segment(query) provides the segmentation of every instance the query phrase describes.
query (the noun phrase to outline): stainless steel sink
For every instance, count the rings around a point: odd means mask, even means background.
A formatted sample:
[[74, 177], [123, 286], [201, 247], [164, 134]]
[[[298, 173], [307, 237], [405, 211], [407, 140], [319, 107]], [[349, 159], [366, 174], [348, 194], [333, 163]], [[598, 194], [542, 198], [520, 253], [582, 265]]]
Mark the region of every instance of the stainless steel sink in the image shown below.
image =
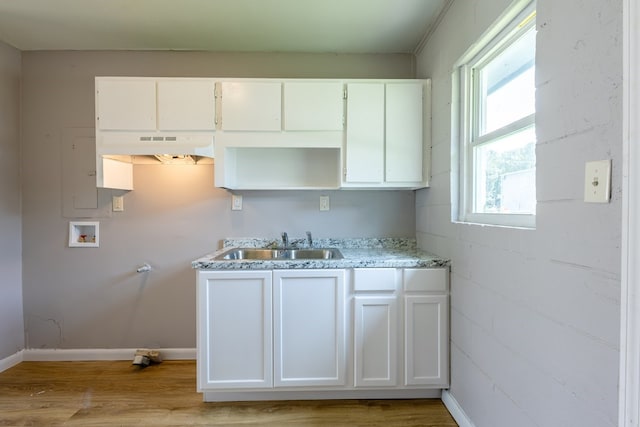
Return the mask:
[[298, 249], [276, 249], [254, 248], [233, 248], [215, 257], [216, 260], [287, 260], [336, 259], [342, 259], [343, 257], [340, 251], [334, 248], [320, 248]]

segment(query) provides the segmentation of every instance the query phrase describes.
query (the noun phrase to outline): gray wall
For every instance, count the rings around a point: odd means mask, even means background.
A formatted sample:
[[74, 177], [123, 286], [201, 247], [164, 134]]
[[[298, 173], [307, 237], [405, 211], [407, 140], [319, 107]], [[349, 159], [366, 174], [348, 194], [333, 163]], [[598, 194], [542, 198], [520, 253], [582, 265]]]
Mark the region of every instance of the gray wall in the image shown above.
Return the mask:
[[[100, 248], [67, 248], [68, 222], [62, 200], [63, 164], [69, 161], [63, 148], [74, 128], [94, 128], [94, 75], [160, 76], [414, 78], [415, 61], [412, 55], [221, 54], [186, 52], [23, 52], [23, 138], [24, 306], [28, 348], [70, 348], [195, 347], [195, 273], [190, 267], [191, 261], [218, 248], [220, 240], [226, 237], [277, 237], [285, 229], [292, 238], [304, 236], [305, 230], [311, 230], [316, 237], [371, 237], [378, 236], [415, 237], [415, 195], [411, 191], [244, 192], [244, 210], [239, 212], [230, 211], [230, 193], [213, 187], [213, 165], [185, 166], [137, 165], [134, 169], [134, 191], [124, 194], [124, 213], [107, 213], [100, 218]], [[319, 212], [319, 194], [331, 195], [331, 211]], [[154, 268], [148, 275], [136, 274], [135, 269], [146, 261]], [[108, 202], [111, 195], [106, 189], [100, 197]]]
[[[418, 59], [418, 77], [433, 77], [433, 186], [416, 194], [417, 236], [422, 247], [452, 258], [452, 380], [451, 393], [477, 427], [554, 426], [606, 427], [616, 425], [619, 344], [621, 228], [622, 5], [620, 1], [582, 0], [538, 0], [537, 13], [537, 228], [531, 231], [451, 223], [451, 160], [456, 142], [451, 140], [451, 76], [453, 64], [511, 2], [507, 0], [456, 1]], [[613, 159], [613, 198], [610, 204], [586, 204], [582, 201], [585, 160]]]
[[20, 171], [19, 167], [20, 151], [19, 136], [20, 86], [21, 55], [19, 51], [0, 42], [0, 278], [0, 360], [24, 348], [24, 334], [22, 292], [22, 262], [21, 258], [22, 246], [20, 198]]

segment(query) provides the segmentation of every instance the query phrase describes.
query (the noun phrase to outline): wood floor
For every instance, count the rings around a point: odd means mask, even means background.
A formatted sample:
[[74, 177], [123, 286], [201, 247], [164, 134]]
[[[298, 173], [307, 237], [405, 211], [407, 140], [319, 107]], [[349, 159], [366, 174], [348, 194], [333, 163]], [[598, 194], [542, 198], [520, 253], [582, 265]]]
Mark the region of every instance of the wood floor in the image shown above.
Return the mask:
[[457, 425], [439, 399], [411, 400], [361, 400], [203, 403], [201, 394], [195, 391], [195, 361], [168, 361], [141, 369], [126, 361], [103, 362], [24, 362], [0, 374], [0, 426], [185, 426], [189, 425], [218, 426], [240, 425], [247, 426], [414, 426], [453, 427]]

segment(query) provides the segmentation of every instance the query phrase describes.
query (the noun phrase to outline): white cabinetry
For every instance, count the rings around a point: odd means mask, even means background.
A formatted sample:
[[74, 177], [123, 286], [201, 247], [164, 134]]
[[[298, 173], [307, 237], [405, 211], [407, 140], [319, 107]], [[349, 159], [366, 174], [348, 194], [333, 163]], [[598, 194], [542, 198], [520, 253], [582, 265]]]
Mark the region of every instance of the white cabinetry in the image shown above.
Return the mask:
[[354, 83], [348, 85], [347, 111], [348, 123], [346, 134], [345, 172], [345, 183], [381, 183], [384, 179], [384, 83]]
[[[141, 142], [153, 143], [157, 131], [215, 131], [215, 86], [212, 79], [187, 79], [175, 78], [167, 79], [145, 78], [97, 78], [96, 80], [96, 128], [101, 131], [120, 131], [124, 138], [106, 137], [106, 142], [119, 142], [125, 144], [136, 144], [141, 140], [132, 140], [128, 132], [139, 131], [149, 131], [138, 134], [142, 136], [146, 135], [152, 137]], [[113, 135], [109, 133], [97, 135]]]
[[133, 189], [133, 155], [190, 155], [213, 157], [214, 151], [213, 145], [215, 129], [215, 84], [211, 79], [195, 78], [96, 77], [95, 83], [96, 143], [96, 186], [129, 190]]
[[303, 82], [284, 82], [284, 130], [289, 131], [342, 131], [344, 118], [343, 83], [339, 81], [309, 81]]
[[225, 389], [260, 389], [276, 387], [321, 386], [344, 386], [346, 382], [345, 325], [345, 295], [344, 270], [300, 270], [253, 271], [199, 271], [198, 276], [197, 306], [198, 310], [198, 390], [203, 391]]
[[281, 101], [282, 83], [278, 81], [227, 81], [221, 83], [221, 114], [222, 118], [221, 129], [225, 131], [281, 131]]
[[266, 79], [255, 81], [247, 80], [227, 81], [221, 82], [221, 130], [216, 137], [216, 151], [215, 186], [232, 189], [336, 189], [340, 187], [341, 149], [342, 145], [344, 106], [342, 81], [290, 80], [276, 80]]
[[355, 387], [397, 386], [398, 360], [398, 297], [396, 293], [396, 269], [354, 269], [353, 282], [355, 295], [354, 300], [354, 383]]
[[377, 82], [365, 83], [355, 82], [347, 85], [347, 124], [344, 163], [344, 172], [343, 187], [373, 187], [416, 188], [426, 186], [429, 178], [430, 140], [430, 88], [429, 81], [403, 81], [401, 82]]
[[404, 381], [406, 385], [440, 385], [445, 386], [448, 382], [448, 357], [449, 353], [448, 344], [448, 269], [405, 269], [403, 273], [404, 303], [404, 327], [405, 335], [404, 339], [405, 371]]
[[216, 130], [215, 91], [215, 85], [213, 81], [208, 79], [164, 79], [157, 82], [158, 129], [172, 131], [212, 131]]
[[423, 138], [423, 93], [423, 82], [415, 82], [413, 83], [385, 83], [385, 182], [390, 183], [419, 183], [423, 181], [423, 151], [424, 147]]
[[131, 80], [111, 79], [102, 80], [97, 78], [96, 83], [96, 128], [102, 130], [156, 130], [156, 82], [152, 79], [135, 79]]
[[197, 299], [198, 317], [198, 389], [205, 393], [206, 401], [272, 399], [395, 397], [433, 397], [429, 392], [448, 387], [449, 378], [448, 319], [448, 268], [425, 269], [362, 268], [353, 270], [333, 269], [312, 270], [306, 269], [262, 271], [199, 271]]
[[344, 270], [306, 270], [299, 270], [273, 271], [274, 289], [274, 383], [275, 387], [346, 385], [345, 368], [346, 364], [345, 347], [345, 339]]
[[198, 341], [198, 390], [249, 388], [265, 388], [273, 386], [272, 363], [272, 276], [270, 271], [247, 271], [235, 272], [213, 271], [201, 271], [198, 275], [197, 293], [198, 329], [197, 337]]
[[430, 173], [430, 80], [284, 79], [111, 77], [96, 77], [96, 179], [98, 187], [132, 189], [132, 162], [138, 161], [134, 156], [161, 155], [185, 155], [216, 158], [215, 186], [235, 190], [280, 190], [357, 188], [412, 189], [429, 186]]

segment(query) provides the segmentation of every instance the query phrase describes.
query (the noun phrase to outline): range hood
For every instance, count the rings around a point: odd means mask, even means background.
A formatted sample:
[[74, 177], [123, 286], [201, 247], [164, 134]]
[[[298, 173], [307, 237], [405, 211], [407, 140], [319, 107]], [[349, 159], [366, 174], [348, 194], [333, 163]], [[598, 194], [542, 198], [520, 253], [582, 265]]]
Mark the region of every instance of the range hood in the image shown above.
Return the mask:
[[214, 132], [164, 132], [103, 132], [99, 134], [96, 143], [96, 150], [98, 155], [187, 155], [214, 158]]
[[128, 131], [124, 132], [98, 132], [96, 140], [96, 187], [126, 190], [133, 190], [133, 164], [157, 163], [170, 164], [193, 164], [212, 163], [214, 155], [214, 132], [135, 132]]

